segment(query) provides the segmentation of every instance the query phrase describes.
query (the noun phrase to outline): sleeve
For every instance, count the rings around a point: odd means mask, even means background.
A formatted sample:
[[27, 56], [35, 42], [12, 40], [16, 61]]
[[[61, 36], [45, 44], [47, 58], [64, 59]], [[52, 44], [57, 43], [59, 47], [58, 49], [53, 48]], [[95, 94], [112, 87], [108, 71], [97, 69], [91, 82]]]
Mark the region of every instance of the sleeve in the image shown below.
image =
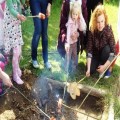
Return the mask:
[[0, 18], [3, 19], [4, 15], [4, 13], [0, 4]]
[[13, 3], [12, 0], [7, 0], [7, 3], [6, 3], [9, 9], [11, 14], [15, 17], [17, 17], [18, 13], [13, 7]]
[[24, 6], [25, 3], [25, 0], [21, 0], [21, 2]]
[[72, 24], [68, 23], [66, 24], [67, 32], [67, 36], [66, 43], [70, 44], [70, 37], [71, 25]]
[[52, 0], [48, 0], [48, 4], [49, 2], [52, 6]]
[[82, 13], [80, 15], [79, 28], [80, 31], [86, 31], [86, 24], [84, 19]]
[[111, 51], [108, 59], [110, 62], [114, 59], [115, 53], [115, 41], [112, 29], [113, 28], [109, 27], [109, 34], [108, 32], [109, 39], [108, 37], [110, 47], [110, 51]]
[[62, 9], [61, 7], [61, 12], [60, 25], [59, 24], [60, 30], [60, 34], [63, 35], [61, 34], [66, 34], [66, 24], [68, 20], [69, 12], [70, 7], [69, 9], [70, 5], [69, 7], [69, 2], [65, 0], [63, 0]]
[[85, 21], [87, 24], [88, 20], [87, 22], [88, 18], [87, 7], [86, 3], [88, 1], [86, 0], [82, 0], [82, 13]]
[[93, 35], [91, 31], [89, 31], [88, 36], [87, 51], [87, 58], [92, 58], [93, 54]]

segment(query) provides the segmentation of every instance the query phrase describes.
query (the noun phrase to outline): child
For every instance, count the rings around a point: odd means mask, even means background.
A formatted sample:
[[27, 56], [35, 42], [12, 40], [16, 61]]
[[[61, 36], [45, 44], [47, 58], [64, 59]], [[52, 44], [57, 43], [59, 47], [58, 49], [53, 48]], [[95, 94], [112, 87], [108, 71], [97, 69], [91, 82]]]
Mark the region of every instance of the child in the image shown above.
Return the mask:
[[[78, 30], [82, 31], [86, 31], [86, 24], [82, 15], [80, 7], [81, 6], [79, 2], [80, 1], [76, 1], [70, 4], [70, 13], [67, 24], [66, 23], [67, 31], [67, 39], [65, 44], [66, 56], [66, 65], [67, 65], [66, 67], [69, 72], [69, 70], [72, 71], [70, 70], [74, 71], [76, 69], [77, 63], [77, 43], [78, 37], [79, 35]], [[72, 63], [71, 65], [69, 64]]]
[[25, 21], [26, 19], [26, 17], [25, 16], [21, 14], [21, 1], [23, 5], [25, 1], [26, 0], [6, 0], [6, 6], [4, 16], [4, 39], [5, 53], [8, 54], [9, 54], [9, 53], [12, 48], [13, 54], [12, 62], [13, 74], [13, 80], [18, 84], [23, 84], [23, 82], [20, 77], [21, 77], [21, 73], [22, 74], [19, 66], [19, 62], [21, 53], [21, 47], [23, 44], [22, 34], [21, 29], [21, 21]]

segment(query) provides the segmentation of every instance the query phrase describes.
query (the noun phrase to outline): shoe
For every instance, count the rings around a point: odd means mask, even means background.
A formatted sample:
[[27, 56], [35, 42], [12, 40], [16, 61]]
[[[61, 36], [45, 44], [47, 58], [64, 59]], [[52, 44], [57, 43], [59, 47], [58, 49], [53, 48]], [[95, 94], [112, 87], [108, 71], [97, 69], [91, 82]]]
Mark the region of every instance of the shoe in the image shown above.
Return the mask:
[[33, 67], [35, 68], [39, 68], [39, 64], [37, 60], [32, 60]]
[[17, 73], [15, 74], [13, 74], [13, 79], [17, 84], [22, 85], [24, 83], [21, 79]]
[[111, 73], [108, 69], [105, 74], [105, 77], [103, 78], [108, 79], [111, 75]]
[[43, 65], [48, 69], [51, 69], [52, 66], [51, 65], [49, 62], [47, 62]]

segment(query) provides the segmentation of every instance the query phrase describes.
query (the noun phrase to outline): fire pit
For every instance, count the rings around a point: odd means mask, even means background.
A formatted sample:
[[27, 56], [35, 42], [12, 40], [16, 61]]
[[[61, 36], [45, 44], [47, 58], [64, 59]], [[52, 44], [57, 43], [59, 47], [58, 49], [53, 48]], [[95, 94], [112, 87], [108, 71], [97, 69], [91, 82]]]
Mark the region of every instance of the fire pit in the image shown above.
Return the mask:
[[32, 91], [32, 95], [33, 95], [40, 108], [46, 113], [50, 116], [52, 116], [56, 117], [57, 120], [84, 120], [88, 118], [88, 119], [93, 120], [101, 119], [104, 111], [104, 103], [102, 102], [103, 98], [100, 98], [93, 96], [90, 95], [86, 100], [80, 109], [78, 109], [83, 99], [84, 99], [86, 95], [87, 94], [83, 92], [82, 91], [80, 96], [76, 96], [78, 97], [74, 100], [71, 98], [70, 94], [66, 91], [64, 99], [61, 105], [61, 110], [59, 110], [58, 101], [63, 98], [64, 86], [65, 86], [63, 83], [50, 79], [42, 77], [39, 77], [36, 81], [36, 82], [33, 87]]

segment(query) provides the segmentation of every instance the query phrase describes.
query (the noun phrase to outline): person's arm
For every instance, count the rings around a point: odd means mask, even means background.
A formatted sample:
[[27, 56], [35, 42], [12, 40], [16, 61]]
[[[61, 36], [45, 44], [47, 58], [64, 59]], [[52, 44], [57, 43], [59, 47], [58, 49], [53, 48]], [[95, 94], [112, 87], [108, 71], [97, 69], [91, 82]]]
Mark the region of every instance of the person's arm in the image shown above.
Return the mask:
[[11, 14], [15, 17], [22, 21], [25, 21], [26, 19], [26, 17], [18, 12], [18, 11], [15, 10], [13, 6], [13, 1], [11, 0], [7, 0], [7, 3], [6, 3], [9, 9]]
[[91, 32], [89, 32], [88, 35], [88, 39], [87, 50], [86, 48], [87, 52], [87, 67], [86, 76], [89, 77], [90, 75], [90, 70], [91, 64], [91, 60], [93, 56], [92, 57], [93, 51], [93, 36]]
[[90, 76], [90, 72], [91, 62], [91, 58], [89, 57], [87, 57], [87, 67], [86, 76], [89, 77]]
[[115, 40], [113, 32], [111, 26], [109, 26], [107, 36], [108, 34], [108, 38], [106, 39], [108, 39], [108, 43], [110, 46], [110, 52], [108, 60], [111, 62], [114, 58], [115, 54]]
[[87, 5], [86, 1], [87, 2], [86, 0], [82, 0], [82, 11], [83, 17], [87, 25], [88, 19], [87, 7], [86, 3]]
[[78, 21], [79, 26], [79, 30], [82, 31], [86, 32], [86, 29], [87, 27], [84, 19], [82, 13], [80, 15], [80, 19]]
[[2, 70], [0, 67], [0, 77], [4, 85], [11, 87], [13, 85], [11, 81], [9, 76], [3, 71]]
[[70, 43], [70, 36], [71, 26], [69, 22], [66, 24], [67, 31], [66, 38], [65, 49], [67, 53], [69, 51]]
[[[61, 7], [61, 17], [60, 17], [60, 25], [59, 26], [60, 27], [60, 34], [61, 36], [60, 37], [62, 37], [62, 35], [65, 35], [66, 36], [66, 31], [68, 31], [66, 30], [66, 24], [68, 20], [69, 12], [70, 11], [70, 5], [69, 5], [69, 1], [63, 0], [62, 7]], [[66, 37], [63, 37], [66, 38]], [[60, 39], [62, 40], [61, 38]], [[65, 39], [64, 40], [65, 40]]]
[[51, 13], [51, 3], [48, 3], [47, 9], [46, 12], [46, 16], [49, 17]]
[[48, 0], [48, 4], [46, 12], [46, 16], [49, 17], [51, 13], [51, 10], [52, 0]]
[[6, 6], [7, 5], [9, 9], [11, 14], [15, 17], [18, 17], [16, 16], [20, 13], [14, 9], [13, 4], [13, 0], [7, 0], [6, 2]]

